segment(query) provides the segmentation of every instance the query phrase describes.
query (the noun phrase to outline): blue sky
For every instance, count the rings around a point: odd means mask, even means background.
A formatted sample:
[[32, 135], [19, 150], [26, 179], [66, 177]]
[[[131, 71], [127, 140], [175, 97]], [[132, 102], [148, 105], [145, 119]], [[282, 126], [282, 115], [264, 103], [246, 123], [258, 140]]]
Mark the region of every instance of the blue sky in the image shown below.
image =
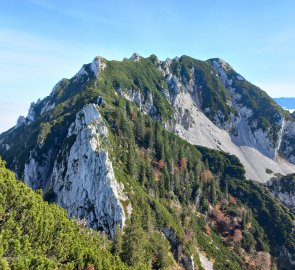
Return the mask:
[[214, 57], [223, 58], [245, 77], [269, 93], [272, 97], [287, 96], [295, 96], [295, 0], [278, 0], [233, 0], [157, 1], [151, 0], [147, 1], [133, 0], [126, 1], [58, 0], [0, 0], [0, 91], [1, 95], [0, 106], [0, 132], [15, 124], [18, 114], [25, 114], [30, 102], [48, 95], [57, 81], [64, 77], [71, 78], [84, 63], [89, 63], [97, 54], [109, 59], [121, 60], [135, 52], [147, 57], [153, 53], [164, 59], [185, 54], [203, 60]]

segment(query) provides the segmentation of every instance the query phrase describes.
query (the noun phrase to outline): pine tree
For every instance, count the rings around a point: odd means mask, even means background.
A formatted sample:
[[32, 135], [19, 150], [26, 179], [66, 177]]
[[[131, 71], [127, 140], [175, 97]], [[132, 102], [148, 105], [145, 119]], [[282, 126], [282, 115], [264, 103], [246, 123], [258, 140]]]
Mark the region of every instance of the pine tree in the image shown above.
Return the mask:
[[122, 245], [123, 241], [122, 237], [122, 233], [121, 229], [119, 225], [117, 225], [116, 230], [112, 244], [111, 250], [112, 254], [116, 256], [120, 256], [120, 255], [122, 251]]
[[142, 228], [141, 219], [141, 215], [137, 209], [133, 209], [130, 225], [126, 229], [123, 239], [122, 255], [121, 256], [122, 260], [131, 266], [135, 266], [140, 268], [140, 266], [145, 266], [145, 249], [147, 242], [146, 236]]
[[169, 255], [169, 250], [167, 245], [163, 240], [157, 245], [156, 250], [155, 259], [153, 265], [153, 269], [160, 270], [167, 269], [172, 263], [172, 261]]
[[225, 184], [225, 193], [224, 191], [227, 201], [229, 199], [228, 186], [227, 181]]
[[216, 185], [217, 185], [215, 180], [214, 179], [211, 183], [211, 199], [212, 205], [215, 205], [216, 204], [217, 196], [217, 190]]
[[134, 152], [133, 147], [130, 145], [129, 145], [127, 157], [127, 163], [126, 165], [127, 171], [130, 176], [134, 176], [135, 171], [135, 167]]
[[139, 176], [139, 181], [144, 188], [145, 185], [147, 180], [146, 177], [146, 167], [144, 163], [141, 163], [140, 167]]
[[162, 133], [161, 131], [157, 131], [156, 134], [155, 147], [155, 151], [157, 160], [165, 160], [164, 151], [164, 145], [163, 140]]
[[126, 105], [126, 111], [129, 118], [131, 117], [132, 110], [131, 107], [130, 102], [127, 102]]
[[138, 141], [140, 145], [143, 145], [145, 137], [145, 129], [144, 120], [140, 113], [136, 119], [135, 126], [135, 137], [137, 141]]
[[145, 144], [147, 149], [152, 149], [154, 147], [155, 141], [155, 127], [153, 123], [149, 118], [148, 120], [148, 124], [147, 122], [148, 126], [147, 131], [145, 137]]

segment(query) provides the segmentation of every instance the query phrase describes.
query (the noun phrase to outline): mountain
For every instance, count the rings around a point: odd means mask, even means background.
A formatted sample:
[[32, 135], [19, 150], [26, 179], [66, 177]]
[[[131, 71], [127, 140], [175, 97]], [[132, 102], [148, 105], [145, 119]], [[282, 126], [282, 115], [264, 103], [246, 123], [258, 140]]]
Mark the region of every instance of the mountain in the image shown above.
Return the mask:
[[295, 151], [294, 147], [295, 119], [280, 107], [264, 92], [247, 81], [222, 60], [216, 59], [201, 61], [185, 56], [161, 62], [154, 54], [146, 59], [135, 53], [131, 58], [120, 61], [110, 61], [97, 56], [92, 63], [84, 65], [72, 79], [62, 79], [45, 99], [32, 103], [27, 117], [20, 117], [15, 127], [0, 135], [0, 154], [7, 163], [8, 168], [33, 189], [42, 189], [44, 201], [56, 203], [67, 210], [68, 216], [85, 220], [87, 226], [107, 234], [113, 242], [112, 252], [129, 266], [138, 266], [142, 269], [176, 269], [180, 267], [187, 269], [252, 269], [277, 267], [281, 269], [293, 269], [295, 258], [295, 236], [289, 233], [294, 229], [295, 215], [274, 197], [265, 185], [245, 179], [250, 178], [264, 183], [275, 175], [295, 172]]
[[295, 110], [295, 98], [287, 98], [283, 97], [279, 98], [274, 98], [275, 102], [285, 109], [290, 110], [288, 111], [294, 112]]
[[[56, 113], [65, 101], [88, 84], [92, 84], [91, 87], [100, 89], [108, 87], [110, 92], [121, 95], [133, 102], [144, 112], [164, 123], [168, 130], [172, 131], [191, 143], [225, 151], [235, 155], [240, 159], [246, 170], [247, 177], [264, 183], [277, 173], [288, 174], [295, 172], [295, 151], [293, 145], [295, 130], [294, 118], [280, 107], [264, 92], [247, 81], [222, 60], [216, 59], [201, 61], [185, 56], [171, 60], [160, 61], [155, 55], [145, 59], [134, 53], [132, 60], [116, 61], [108, 61], [100, 57], [96, 58], [92, 63], [85, 65], [71, 80], [63, 79], [56, 85], [50, 96], [41, 101], [32, 104], [27, 118], [20, 117], [17, 127], [27, 123], [45, 121], [42, 125], [42, 132], [38, 135], [35, 129], [34, 140], [41, 145], [53, 126], [57, 126], [48, 116], [48, 112]], [[4, 153], [8, 147], [11, 153], [20, 151], [27, 156], [20, 161], [9, 158], [8, 165], [27, 181], [30, 176], [29, 152], [32, 151], [32, 145], [24, 147], [20, 145], [14, 148], [11, 140], [18, 132], [15, 128], [0, 136], [1, 149], [0, 153]], [[68, 115], [69, 121], [73, 121], [73, 113]], [[25, 159], [27, 164], [26, 170], [23, 162]], [[61, 132], [66, 132], [66, 127]], [[267, 173], [273, 171], [271, 175]]]

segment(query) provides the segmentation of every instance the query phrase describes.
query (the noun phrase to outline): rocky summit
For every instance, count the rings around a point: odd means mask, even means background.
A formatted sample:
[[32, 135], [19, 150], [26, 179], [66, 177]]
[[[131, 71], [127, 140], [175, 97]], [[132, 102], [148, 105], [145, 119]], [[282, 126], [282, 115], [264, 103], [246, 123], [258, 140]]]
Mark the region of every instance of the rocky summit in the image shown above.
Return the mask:
[[[265, 92], [249, 82], [223, 60], [216, 58], [203, 61], [184, 56], [162, 61], [155, 55], [145, 58], [136, 53], [122, 61], [110, 61], [102, 57], [97, 57], [90, 63], [85, 65], [70, 79], [63, 78], [55, 86], [48, 97], [31, 104], [27, 117], [21, 116], [14, 127], [0, 135], [0, 154], [12, 172], [34, 190], [42, 189], [43, 199], [49, 203], [56, 203], [67, 211], [67, 216], [81, 225], [81, 219], [86, 227], [106, 234], [104, 248], [111, 252], [120, 267], [146, 269], [273, 269], [295, 269], [295, 240], [293, 232], [295, 224], [293, 178], [289, 174], [295, 174], [295, 118], [274, 102]], [[59, 251], [51, 257], [49, 250], [46, 256], [61, 269], [83, 269], [68, 258], [59, 259]], [[0, 257], [18, 258], [22, 254], [0, 245]], [[90, 256], [91, 250], [80, 263], [87, 267], [87, 263], [99, 269], [98, 259]], [[4, 210], [0, 209], [0, 230], [6, 212], [11, 210], [7, 200], [3, 200]], [[7, 174], [1, 160], [2, 179]], [[10, 186], [16, 186], [14, 177], [10, 177]], [[20, 206], [23, 216], [27, 214]], [[22, 246], [23, 240], [17, 240]]]

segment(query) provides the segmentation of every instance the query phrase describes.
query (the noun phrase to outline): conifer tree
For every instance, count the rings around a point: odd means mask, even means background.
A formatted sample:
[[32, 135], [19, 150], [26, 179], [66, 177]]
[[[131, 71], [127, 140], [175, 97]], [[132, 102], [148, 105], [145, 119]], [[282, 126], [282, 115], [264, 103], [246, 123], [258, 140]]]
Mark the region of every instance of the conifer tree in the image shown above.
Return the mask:
[[117, 256], [121, 256], [120, 255], [122, 251], [122, 245], [123, 241], [122, 237], [122, 233], [121, 229], [119, 225], [117, 225], [115, 235], [113, 240], [112, 245], [111, 251], [113, 255]]
[[172, 263], [172, 261], [169, 255], [169, 250], [166, 243], [162, 240], [161, 242], [157, 244], [156, 249], [155, 260], [153, 265], [153, 269], [159, 270], [163, 270], [168, 268]]
[[216, 204], [217, 196], [217, 189], [216, 185], [217, 185], [215, 180], [214, 179], [211, 183], [211, 201], [214, 206]]
[[127, 163], [126, 165], [127, 171], [130, 176], [134, 176], [135, 171], [135, 167], [134, 152], [133, 148], [130, 144], [129, 146], [127, 156]]
[[143, 145], [145, 137], [145, 127], [143, 118], [140, 113], [136, 119], [135, 126], [135, 137], [137, 141], [138, 141], [140, 145]]
[[143, 266], [144, 268], [145, 262], [145, 248], [147, 243], [147, 239], [142, 227], [141, 220], [141, 215], [137, 209], [133, 209], [130, 225], [127, 226], [123, 239], [122, 254], [121, 259], [129, 265], [138, 267]]
[[145, 186], [147, 180], [146, 177], [146, 165], [143, 163], [141, 163], [139, 173], [139, 181], [143, 187], [144, 186]]

